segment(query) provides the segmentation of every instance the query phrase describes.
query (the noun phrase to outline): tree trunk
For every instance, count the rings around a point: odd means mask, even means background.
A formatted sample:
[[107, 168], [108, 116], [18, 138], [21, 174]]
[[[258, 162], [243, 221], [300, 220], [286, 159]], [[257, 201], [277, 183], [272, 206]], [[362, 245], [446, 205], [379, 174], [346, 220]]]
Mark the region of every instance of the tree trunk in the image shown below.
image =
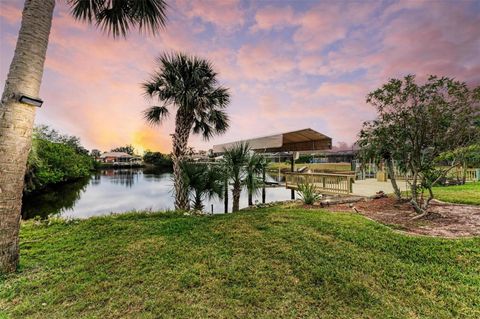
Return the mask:
[[393, 161], [391, 158], [385, 160], [386, 164], [386, 168], [389, 176], [390, 176], [390, 180], [396, 196], [397, 200], [401, 200], [401, 192], [397, 184], [395, 174]]
[[238, 183], [234, 183], [233, 189], [232, 191], [233, 203], [232, 212], [236, 212], [239, 211], [239, 205], [241, 190], [241, 185]]
[[251, 206], [253, 205], [253, 195], [251, 191], [248, 191], [248, 205]]
[[199, 211], [203, 211], [204, 207], [201, 196], [201, 194], [196, 194], [195, 197], [194, 209]]
[[172, 138], [173, 151], [172, 156], [174, 180], [175, 198], [175, 209], [189, 211], [188, 190], [183, 177], [183, 170], [181, 165], [184, 160], [185, 152], [187, 148], [188, 140], [192, 125], [192, 121], [178, 109], [176, 117], [176, 123], [175, 132]]
[[0, 272], [7, 272], [14, 271], [18, 263], [19, 253], [18, 239], [21, 208], [22, 193], [27, 160], [31, 145], [31, 138], [36, 108], [17, 101], [22, 94], [37, 98], [39, 94], [47, 48], [55, 0], [27, 0], [24, 7], [21, 26], [13, 59], [10, 67], [0, 105]]
[[225, 179], [224, 184], [224, 213], [227, 214], [228, 212], [228, 179]]

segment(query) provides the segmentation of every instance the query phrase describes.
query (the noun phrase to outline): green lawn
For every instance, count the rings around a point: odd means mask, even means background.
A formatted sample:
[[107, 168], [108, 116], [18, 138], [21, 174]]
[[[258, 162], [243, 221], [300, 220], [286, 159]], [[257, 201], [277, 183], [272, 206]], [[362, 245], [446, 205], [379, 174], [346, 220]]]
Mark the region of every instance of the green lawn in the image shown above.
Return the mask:
[[454, 203], [467, 204], [480, 205], [480, 181], [475, 183], [468, 183], [464, 185], [453, 186], [443, 187], [434, 187], [433, 191], [436, 198], [442, 201]]
[[71, 224], [55, 223], [49, 226], [26, 223], [21, 228], [21, 267], [19, 273], [0, 279], [0, 309], [5, 317], [26, 318], [248, 318], [480, 318], [480, 238], [453, 240], [401, 235], [387, 227], [353, 214], [334, 214], [316, 210], [287, 209], [278, 207], [211, 217], [186, 217], [174, 214], [130, 214], [115, 217], [95, 218]]

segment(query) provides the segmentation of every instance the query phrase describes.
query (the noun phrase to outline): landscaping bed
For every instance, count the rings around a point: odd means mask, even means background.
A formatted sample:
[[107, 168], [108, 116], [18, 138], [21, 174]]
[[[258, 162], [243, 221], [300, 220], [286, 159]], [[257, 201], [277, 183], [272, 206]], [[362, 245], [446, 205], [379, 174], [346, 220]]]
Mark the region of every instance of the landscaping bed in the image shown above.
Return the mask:
[[429, 209], [431, 213], [425, 218], [417, 220], [411, 220], [416, 214], [411, 205], [408, 201], [398, 202], [394, 197], [384, 197], [382, 198], [360, 201], [349, 204], [337, 204], [328, 206], [327, 209], [333, 212], [343, 211], [352, 212], [354, 207], [364, 216], [392, 227], [409, 233], [416, 234], [454, 238], [459, 237], [480, 236], [480, 206], [474, 205], [462, 205], [433, 201]]

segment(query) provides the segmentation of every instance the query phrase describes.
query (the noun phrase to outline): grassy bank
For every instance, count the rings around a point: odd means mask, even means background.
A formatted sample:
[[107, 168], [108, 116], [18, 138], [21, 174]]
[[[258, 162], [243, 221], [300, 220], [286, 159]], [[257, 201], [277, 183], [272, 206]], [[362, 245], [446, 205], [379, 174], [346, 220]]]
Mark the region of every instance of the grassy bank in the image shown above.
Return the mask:
[[451, 186], [443, 187], [434, 187], [433, 191], [436, 198], [442, 201], [454, 203], [480, 205], [480, 181], [475, 183], [468, 183], [464, 185]]
[[13, 318], [117, 318], [131, 317], [154, 318], [231, 318], [235, 317], [278, 318], [320, 317], [327, 318], [479, 318], [480, 311], [480, 238], [457, 240], [407, 236], [396, 233], [387, 227], [353, 214], [334, 214], [316, 210], [272, 208], [210, 217], [186, 217], [175, 214], [130, 214], [116, 217], [94, 218], [76, 223], [44, 225], [27, 222], [21, 228], [21, 267], [19, 273], [0, 279], [0, 309]]

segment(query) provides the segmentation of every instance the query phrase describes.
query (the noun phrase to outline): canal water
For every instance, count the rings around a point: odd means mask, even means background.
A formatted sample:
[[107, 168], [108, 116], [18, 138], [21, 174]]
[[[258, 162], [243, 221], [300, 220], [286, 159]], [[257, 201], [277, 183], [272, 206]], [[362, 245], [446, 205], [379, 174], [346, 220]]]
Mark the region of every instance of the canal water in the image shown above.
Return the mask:
[[[23, 197], [22, 218], [27, 219], [37, 216], [44, 218], [50, 215], [54, 215], [64, 217], [85, 218], [135, 210], [168, 210], [174, 208], [173, 180], [173, 173], [147, 168], [139, 168], [135, 169], [110, 169], [98, 171], [87, 178], [50, 188], [38, 193]], [[290, 191], [282, 187], [267, 187], [266, 192], [266, 202], [290, 199]], [[210, 212], [213, 204], [213, 213], [224, 213], [223, 199], [205, 200], [205, 210]], [[240, 208], [248, 206], [246, 190], [243, 190], [240, 201]], [[283, 177], [277, 174], [273, 175], [267, 174], [267, 181], [278, 181]], [[261, 191], [254, 197], [254, 201], [261, 202]], [[230, 191], [229, 198], [230, 212], [231, 210], [232, 200]]]

